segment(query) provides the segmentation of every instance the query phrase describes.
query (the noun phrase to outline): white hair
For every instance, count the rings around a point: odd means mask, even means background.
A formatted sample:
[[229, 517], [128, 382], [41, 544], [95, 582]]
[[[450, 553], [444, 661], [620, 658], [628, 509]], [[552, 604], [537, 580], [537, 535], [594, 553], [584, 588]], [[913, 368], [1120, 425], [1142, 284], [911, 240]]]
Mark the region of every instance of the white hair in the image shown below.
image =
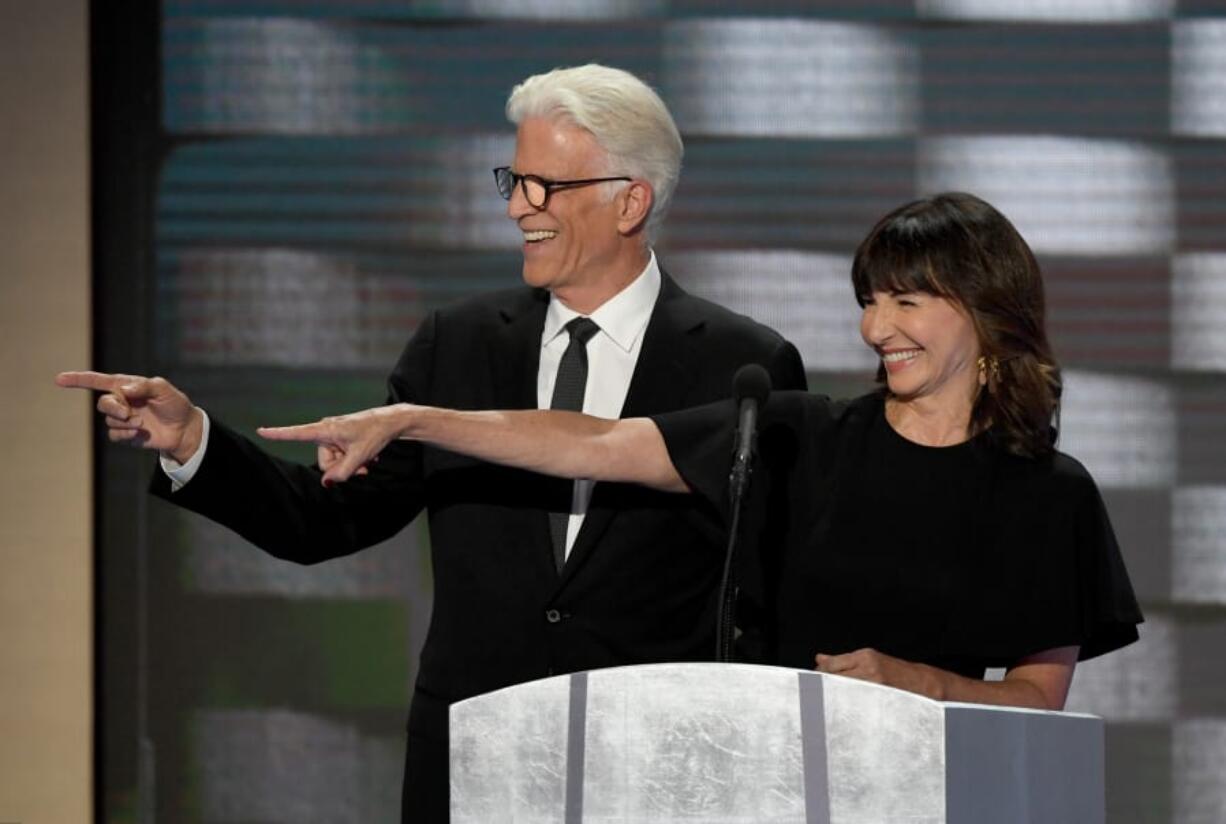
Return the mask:
[[562, 68], [527, 78], [513, 89], [506, 104], [506, 116], [516, 126], [527, 117], [564, 118], [591, 133], [608, 157], [608, 174], [622, 174], [646, 180], [653, 190], [653, 203], [646, 225], [647, 240], [653, 240], [666, 213], [679, 178], [683, 151], [682, 140], [668, 109], [655, 91], [629, 72], [597, 64], [588, 64], [576, 67]]

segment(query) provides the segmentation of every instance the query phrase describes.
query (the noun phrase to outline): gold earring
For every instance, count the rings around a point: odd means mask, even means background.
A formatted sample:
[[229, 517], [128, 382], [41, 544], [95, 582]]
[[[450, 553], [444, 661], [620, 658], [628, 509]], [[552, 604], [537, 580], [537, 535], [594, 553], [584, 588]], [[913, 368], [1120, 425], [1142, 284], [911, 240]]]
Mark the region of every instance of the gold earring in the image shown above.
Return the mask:
[[994, 382], [999, 382], [1001, 379], [1000, 362], [995, 356], [987, 356], [981, 355], [977, 361], [978, 370], [989, 383]]

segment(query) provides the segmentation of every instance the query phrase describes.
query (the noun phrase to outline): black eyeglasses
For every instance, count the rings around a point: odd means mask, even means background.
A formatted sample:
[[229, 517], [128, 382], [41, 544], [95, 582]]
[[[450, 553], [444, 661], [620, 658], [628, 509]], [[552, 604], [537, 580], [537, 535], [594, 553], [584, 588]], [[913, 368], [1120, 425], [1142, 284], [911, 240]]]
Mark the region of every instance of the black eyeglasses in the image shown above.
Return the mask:
[[510, 200], [516, 187], [521, 184], [525, 198], [530, 206], [538, 210], [544, 209], [552, 192], [563, 189], [573, 188], [611, 181], [633, 181], [632, 177], [618, 176], [559, 181], [548, 180], [535, 175], [521, 175], [512, 171], [510, 167], [498, 167], [493, 170], [499, 192], [504, 200]]

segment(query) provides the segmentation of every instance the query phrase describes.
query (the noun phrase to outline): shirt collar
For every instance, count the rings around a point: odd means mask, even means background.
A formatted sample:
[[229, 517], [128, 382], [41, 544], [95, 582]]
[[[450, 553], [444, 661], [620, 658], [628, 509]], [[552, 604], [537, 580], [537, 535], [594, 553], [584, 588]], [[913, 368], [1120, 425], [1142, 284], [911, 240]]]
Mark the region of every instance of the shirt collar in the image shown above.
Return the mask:
[[[653, 249], [645, 269], [628, 285], [589, 316], [612, 341], [624, 351], [630, 352], [647, 325], [660, 289], [661, 275]], [[579, 315], [551, 294], [542, 335], [542, 346], [547, 345], [564, 330], [564, 325]]]

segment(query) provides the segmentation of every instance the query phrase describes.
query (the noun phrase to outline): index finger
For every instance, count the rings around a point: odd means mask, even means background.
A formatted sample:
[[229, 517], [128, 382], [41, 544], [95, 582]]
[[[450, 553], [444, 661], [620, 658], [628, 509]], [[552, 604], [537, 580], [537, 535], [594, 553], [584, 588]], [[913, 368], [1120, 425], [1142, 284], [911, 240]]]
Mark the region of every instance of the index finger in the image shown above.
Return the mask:
[[257, 427], [257, 433], [265, 439], [279, 441], [302, 441], [317, 442], [326, 441], [326, 425], [321, 421], [316, 423], [276, 427]]
[[815, 655], [815, 661], [818, 671], [829, 673], [836, 673], [851, 668], [854, 662], [850, 654], [841, 654], [835, 655], [820, 653]]
[[109, 392], [118, 390], [130, 376], [122, 376], [90, 371], [66, 371], [58, 374], [55, 379], [56, 385], [65, 388], [81, 388]]

